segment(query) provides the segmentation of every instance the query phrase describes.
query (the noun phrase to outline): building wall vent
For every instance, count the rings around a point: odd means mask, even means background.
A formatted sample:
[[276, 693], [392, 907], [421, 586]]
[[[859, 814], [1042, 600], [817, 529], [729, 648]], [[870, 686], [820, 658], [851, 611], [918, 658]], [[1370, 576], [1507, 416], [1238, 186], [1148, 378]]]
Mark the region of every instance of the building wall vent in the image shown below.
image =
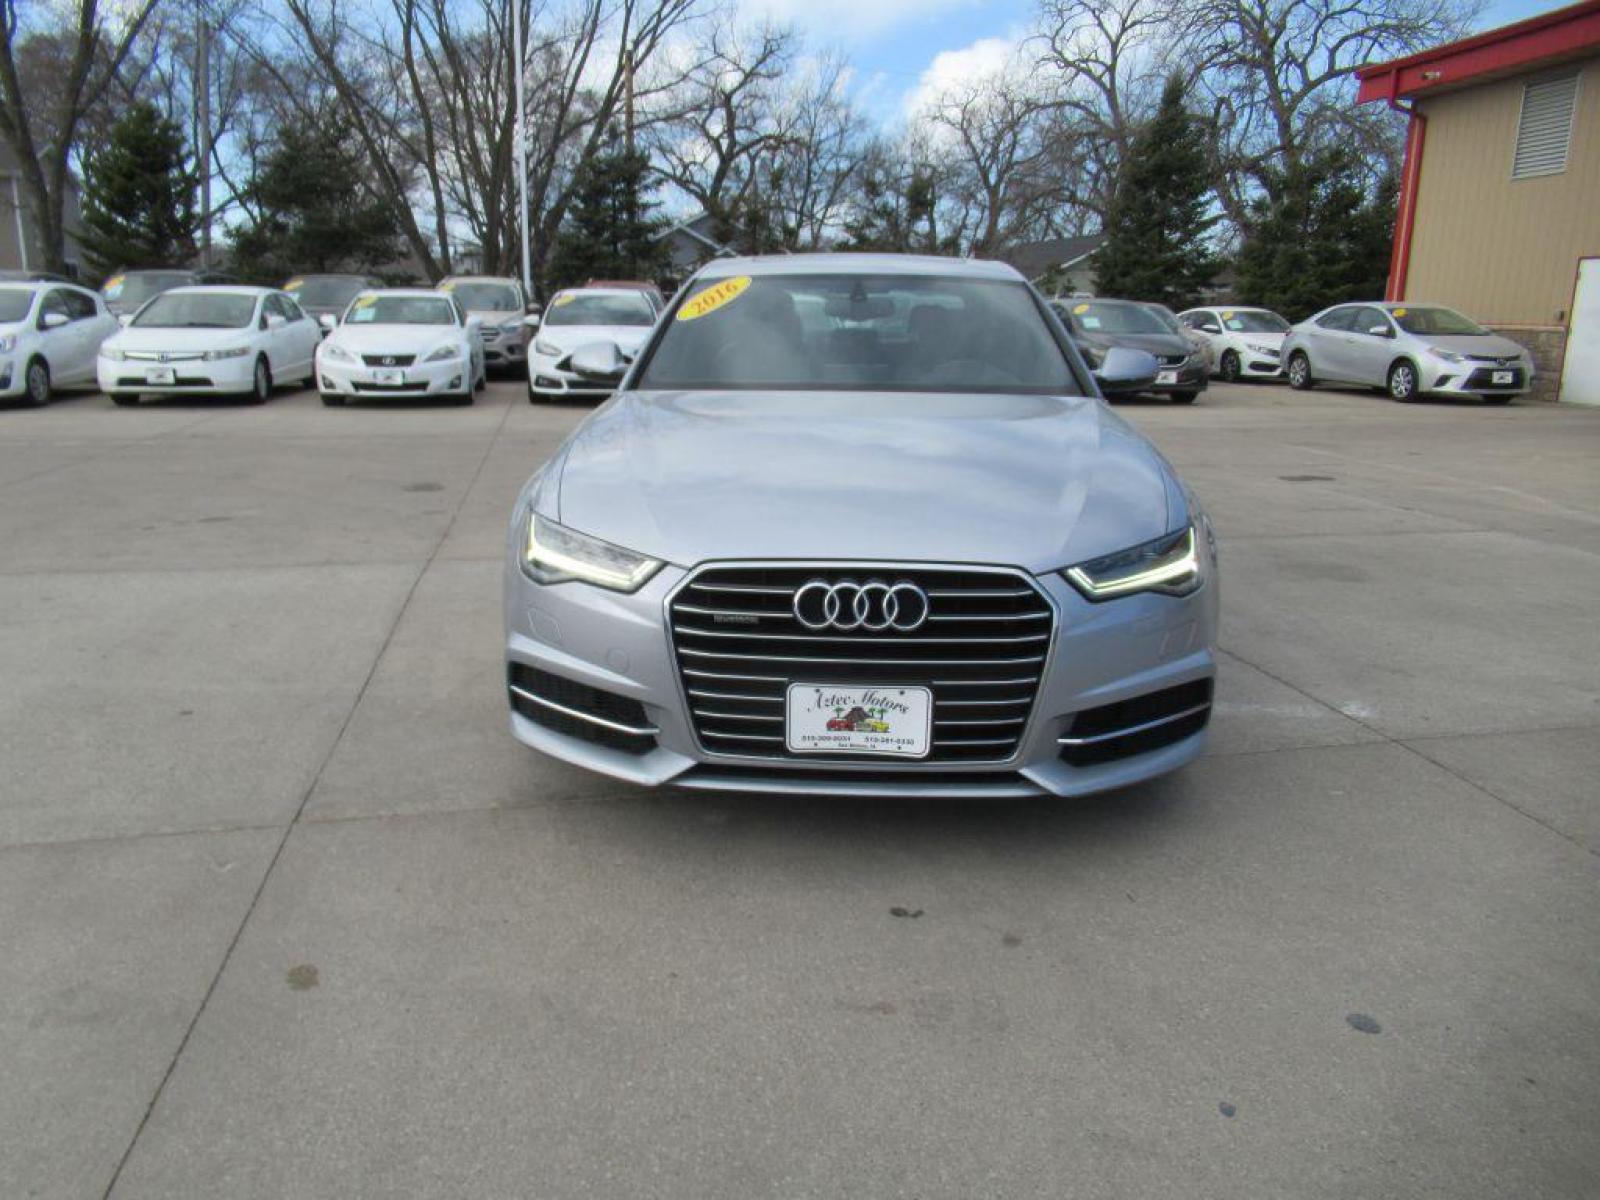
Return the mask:
[[1521, 179], [1563, 173], [1566, 168], [1572, 126], [1577, 99], [1579, 76], [1574, 73], [1562, 77], [1546, 79], [1525, 84], [1516, 142], [1512, 178]]

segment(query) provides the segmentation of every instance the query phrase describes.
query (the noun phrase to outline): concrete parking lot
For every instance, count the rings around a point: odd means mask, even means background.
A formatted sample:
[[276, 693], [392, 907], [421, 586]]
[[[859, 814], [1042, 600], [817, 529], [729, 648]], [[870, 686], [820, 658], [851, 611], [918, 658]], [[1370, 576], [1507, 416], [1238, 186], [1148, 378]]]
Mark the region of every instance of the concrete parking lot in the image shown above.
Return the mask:
[[1222, 537], [1225, 597], [1218, 713], [1207, 757], [1158, 785], [1081, 802], [927, 803], [644, 793], [535, 757], [505, 732], [497, 591], [505, 520], [516, 488], [585, 410], [524, 404], [519, 384], [496, 383], [475, 407], [322, 408], [312, 393], [282, 394], [264, 408], [184, 402], [119, 411], [97, 395], [0, 416], [0, 1197], [1261, 1197], [1595, 1197], [1600, 1184], [1600, 410], [1391, 403], [1369, 394], [1216, 387], [1195, 408], [1126, 404], [1202, 495]]

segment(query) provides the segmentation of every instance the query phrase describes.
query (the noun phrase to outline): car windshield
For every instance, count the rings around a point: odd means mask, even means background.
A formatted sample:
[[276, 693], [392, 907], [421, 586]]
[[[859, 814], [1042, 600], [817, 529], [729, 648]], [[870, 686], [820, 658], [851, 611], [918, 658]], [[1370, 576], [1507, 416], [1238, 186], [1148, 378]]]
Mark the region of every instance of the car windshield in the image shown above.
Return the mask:
[[1166, 308], [1151, 305], [1146, 307], [1161, 323], [1168, 332], [1179, 334], [1183, 334], [1183, 328], [1173, 313]]
[[642, 293], [598, 293], [569, 292], [556, 295], [543, 319], [544, 326], [617, 326], [648, 327], [654, 323], [654, 312], [649, 302]]
[[252, 295], [198, 292], [167, 292], [150, 301], [133, 320], [133, 326], [145, 328], [242, 328], [250, 324], [256, 307], [256, 297]]
[[451, 293], [460, 303], [464, 309], [470, 312], [520, 312], [522, 308], [517, 288], [508, 284], [485, 282], [459, 282], [445, 285], [445, 290]]
[[1221, 315], [1223, 326], [1230, 331], [1237, 332], [1279, 333], [1286, 332], [1289, 328], [1288, 322], [1274, 313], [1263, 311], [1241, 310], [1225, 310]]
[[1080, 394], [1082, 389], [1043, 313], [1025, 283], [927, 275], [839, 275], [740, 276], [701, 281], [673, 313], [638, 382], [641, 388], [771, 389], [913, 391], [1007, 394]]
[[103, 286], [103, 293], [108, 301], [115, 301], [122, 307], [136, 306], [153, 297], [173, 288], [183, 286], [190, 282], [190, 276], [181, 272], [135, 272], [111, 276]]
[[13, 288], [0, 288], [0, 324], [20, 321], [25, 318], [31, 307], [34, 293], [31, 289]]
[[1405, 332], [1415, 335], [1486, 335], [1488, 331], [1454, 310], [1440, 307], [1412, 308], [1400, 307], [1389, 310], [1390, 314]]
[[449, 300], [441, 297], [421, 296], [384, 296], [367, 294], [357, 297], [343, 319], [349, 324], [381, 324], [437, 326], [455, 324], [454, 310]]
[[1077, 328], [1085, 332], [1108, 334], [1160, 334], [1170, 331], [1154, 311], [1137, 304], [1087, 301], [1081, 301], [1070, 306], [1070, 317]]
[[363, 279], [334, 276], [305, 276], [289, 280], [283, 287], [303, 306], [343, 309], [367, 285]]

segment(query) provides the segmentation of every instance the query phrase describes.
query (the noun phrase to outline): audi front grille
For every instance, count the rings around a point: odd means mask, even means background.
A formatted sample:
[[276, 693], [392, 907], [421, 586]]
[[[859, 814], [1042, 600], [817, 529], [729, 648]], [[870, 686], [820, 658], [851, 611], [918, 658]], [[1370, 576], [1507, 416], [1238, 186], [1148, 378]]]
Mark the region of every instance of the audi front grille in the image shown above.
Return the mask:
[[[1028, 575], [1012, 569], [881, 564], [837, 563], [710, 566], [695, 571], [669, 599], [670, 628], [677, 663], [698, 741], [707, 753], [741, 758], [858, 763], [897, 757], [864, 753], [795, 753], [787, 750], [784, 724], [787, 689], [791, 683], [928, 687], [934, 695], [932, 746], [923, 762], [949, 764], [996, 763], [1012, 758], [1028, 725], [1054, 634], [1054, 608]], [[795, 616], [795, 593], [819, 579], [825, 583], [909, 583], [927, 594], [926, 619], [912, 629], [810, 629]], [[881, 624], [881, 610], [870, 623]]]

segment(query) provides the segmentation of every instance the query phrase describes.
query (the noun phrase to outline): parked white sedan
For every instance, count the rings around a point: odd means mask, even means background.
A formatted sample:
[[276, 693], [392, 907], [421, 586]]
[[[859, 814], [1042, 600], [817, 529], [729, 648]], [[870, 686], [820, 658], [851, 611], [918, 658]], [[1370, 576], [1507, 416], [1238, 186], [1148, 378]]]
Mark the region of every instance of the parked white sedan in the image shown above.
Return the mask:
[[95, 384], [96, 355], [102, 343], [120, 328], [98, 294], [72, 285], [49, 282], [23, 282], [0, 285], [0, 398], [24, 397], [35, 406], [47, 403], [56, 387]]
[[244, 394], [255, 403], [265, 402], [277, 383], [310, 383], [314, 368], [313, 355], [321, 334], [319, 328], [286, 293], [273, 289], [237, 286], [193, 286], [167, 290], [144, 304], [123, 330], [106, 341], [99, 351], [98, 372], [99, 386], [117, 405], [133, 405], [142, 394]]
[[559, 292], [551, 299], [535, 338], [529, 369], [529, 401], [534, 403], [568, 396], [603, 399], [614, 390], [610, 385], [588, 380], [571, 369], [571, 354], [580, 347], [598, 343], [612, 343], [629, 359], [644, 344], [658, 315], [645, 293], [633, 287], [586, 287]]
[[1179, 315], [1179, 319], [1203, 344], [1212, 375], [1233, 383], [1243, 378], [1280, 378], [1283, 373], [1281, 354], [1283, 340], [1291, 326], [1287, 320], [1269, 309], [1226, 306], [1190, 309]]
[[462, 405], [472, 404], [475, 390], [485, 381], [485, 353], [478, 320], [468, 316], [459, 301], [442, 292], [420, 289], [386, 289], [364, 291], [353, 299], [339, 324], [330, 332], [317, 351], [317, 382], [324, 405], [341, 406], [350, 398], [443, 398]]

